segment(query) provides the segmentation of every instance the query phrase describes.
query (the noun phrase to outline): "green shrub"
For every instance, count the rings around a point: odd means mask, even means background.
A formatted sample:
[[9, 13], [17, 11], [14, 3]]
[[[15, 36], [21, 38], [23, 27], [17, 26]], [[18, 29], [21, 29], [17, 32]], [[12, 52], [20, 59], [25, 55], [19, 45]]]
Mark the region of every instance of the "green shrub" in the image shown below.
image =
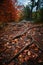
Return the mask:
[[41, 8], [41, 9], [36, 12], [35, 12], [33, 17], [34, 19], [34, 23], [43, 23], [43, 8]]

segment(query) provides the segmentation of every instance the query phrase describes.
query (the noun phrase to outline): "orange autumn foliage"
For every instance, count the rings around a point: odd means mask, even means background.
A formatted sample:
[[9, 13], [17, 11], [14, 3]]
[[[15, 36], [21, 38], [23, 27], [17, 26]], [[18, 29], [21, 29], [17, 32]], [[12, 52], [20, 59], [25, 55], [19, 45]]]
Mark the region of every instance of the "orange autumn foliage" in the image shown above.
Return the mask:
[[16, 6], [15, 10], [16, 10], [15, 14], [16, 12], [15, 21], [17, 22], [21, 21], [21, 20], [23, 16], [23, 10], [24, 6], [22, 5], [17, 5], [19, 6]]
[[16, 1], [17, 0], [14, 0], [14, 2], [13, 4], [12, 0], [4, 0], [3, 3], [0, 3], [0, 22], [6, 22], [15, 21], [16, 14], [16, 10], [15, 9], [14, 4]]

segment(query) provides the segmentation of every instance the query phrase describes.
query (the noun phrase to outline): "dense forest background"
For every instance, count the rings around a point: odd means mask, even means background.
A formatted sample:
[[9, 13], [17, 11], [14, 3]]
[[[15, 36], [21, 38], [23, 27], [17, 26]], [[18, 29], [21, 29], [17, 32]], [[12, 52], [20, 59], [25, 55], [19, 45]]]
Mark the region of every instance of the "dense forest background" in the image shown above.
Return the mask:
[[[43, 23], [43, 1], [41, 0], [37, 0], [37, 3], [36, 0], [30, 0], [31, 4], [29, 2], [26, 6], [22, 5], [18, 5], [18, 0], [12, 0], [14, 1], [10, 0], [11, 1], [7, 0], [0, 0], [0, 23], [7, 22], [19, 22], [23, 20], [26, 20], [36, 22], [38, 23], [41, 22]], [[33, 11], [34, 7], [36, 7], [36, 11]]]

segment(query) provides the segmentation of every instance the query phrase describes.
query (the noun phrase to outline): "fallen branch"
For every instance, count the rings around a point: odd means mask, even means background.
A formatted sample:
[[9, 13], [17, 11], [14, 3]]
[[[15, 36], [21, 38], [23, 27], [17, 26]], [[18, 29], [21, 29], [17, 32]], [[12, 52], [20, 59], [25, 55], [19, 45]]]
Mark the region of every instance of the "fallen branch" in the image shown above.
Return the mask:
[[32, 40], [32, 41], [29, 45], [29, 43], [22, 48], [12, 59], [5, 63], [8, 64], [13, 60], [18, 57], [20, 53], [21, 53], [28, 47], [33, 44], [34, 40]]
[[42, 25], [39, 25], [33, 26], [29, 28], [25, 29], [26, 30], [22, 33], [18, 35], [17, 33], [16, 37], [15, 35], [12, 40], [15, 40], [13, 39], [18, 38], [24, 34], [28, 32], [27, 31], [34, 28], [43, 27], [43, 23]]

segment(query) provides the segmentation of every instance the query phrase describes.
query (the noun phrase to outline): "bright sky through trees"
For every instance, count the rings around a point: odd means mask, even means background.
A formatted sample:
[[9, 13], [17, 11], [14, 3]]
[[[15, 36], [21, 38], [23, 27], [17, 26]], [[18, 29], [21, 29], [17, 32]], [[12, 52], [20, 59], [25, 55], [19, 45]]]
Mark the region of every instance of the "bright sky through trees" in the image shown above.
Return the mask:
[[[24, 5], [25, 6], [29, 4], [27, 3], [31, 4], [31, 0], [18, 0], [18, 4], [20, 5]], [[35, 11], [36, 11], [36, 7], [32, 10]], [[36, 2], [38, 1], [36, 0], [35, 0]]]
[[18, 2], [21, 6], [22, 5], [26, 6], [30, 1], [31, 0], [18, 0]]
[[[31, 3], [31, 0], [18, 0], [18, 4], [26, 6], [28, 3]], [[36, 2], [38, 1], [36, 0], [35, 0]]]

